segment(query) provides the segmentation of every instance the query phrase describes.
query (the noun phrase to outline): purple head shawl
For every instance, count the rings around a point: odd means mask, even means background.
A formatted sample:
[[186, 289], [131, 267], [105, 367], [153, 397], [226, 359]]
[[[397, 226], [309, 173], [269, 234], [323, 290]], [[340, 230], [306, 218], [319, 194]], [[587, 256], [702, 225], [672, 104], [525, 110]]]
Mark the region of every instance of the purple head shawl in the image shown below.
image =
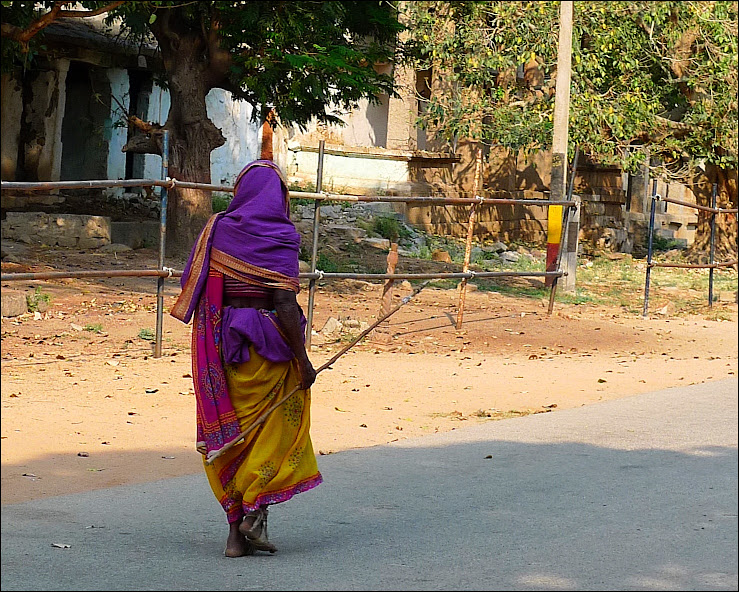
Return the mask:
[[278, 167], [270, 161], [255, 161], [246, 166], [237, 177], [234, 198], [226, 211], [211, 217], [192, 250], [181, 280], [182, 291], [170, 314], [187, 323], [195, 312], [192, 335], [193, 363], [193, 378], [197, 404], [197, 449], [208, 457], [239, 437], [240, 427], [228, 394], [223, 367], [224, 353], [226, 362], [241, 361], [232, 357], [248, 355], [248, 347], [239, 347], [240, 335], [250, 338], [258, 349], [261, 343], [267, 358], [286, 362], [294, 355], [281, 338], [274, 322], [254, 309], [238, 309], [239, 315], [230, 315], [231, 309], [222, 307], [223, 276], [210, 273], [210, 251], [213, 247], [244, 262], [294, 278], [298, 278], [298, 252], [301, 237], [290, 220], [286, 184]]
[[[181, 280], [185, 309], [179, 306], [174, 309], [172, 315], [187, 323], [192, 316], [200, 295], [203, 291], [208, 273], [210, 248], [213, 247], [248, 263], [293, 277], [298, 277], [299, 270], [298, 259], [300, 236], [289, 217], [289, 206], [286, 183], [279, 168], [272, 161], [258, 160], [249, 164], [241, 171], [236, 180], [234, 197], [226, 211], [213, 216], [197, 241], [185, 266]], [[189, 278], [192, 272], [199, 274], [194, 278]]]
[[300, 236], [290, 219], [286, 185], [278, 168], [270, 161], [256, 161], [246, 167], [237, 178], [234, 198], [218, 223], [213, 241], [213, 247], [248, 263], [292, 277], [298, 277], [298, 252], [300, 244]]

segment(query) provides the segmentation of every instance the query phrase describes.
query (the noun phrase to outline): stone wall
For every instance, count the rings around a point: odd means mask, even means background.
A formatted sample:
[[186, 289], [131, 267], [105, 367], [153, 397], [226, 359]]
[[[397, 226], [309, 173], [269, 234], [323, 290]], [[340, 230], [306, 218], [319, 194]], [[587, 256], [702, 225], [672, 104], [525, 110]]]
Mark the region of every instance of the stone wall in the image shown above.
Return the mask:
[[614, 252], [632, 253], [635, 241], [635, 237], [628, 230], [624, 222], [625, 195], [621, 192], [612, 191], [601, 194], [586, 195], [582, 197], [579, 240], [582, 252], [589, 254], [594, 254]]
[[[613, 252], [631, 253], [636, 239], [624, 224], [624, 211], [625, 197], [622, 191], [610, 191], [603, 194], [582, 195], [579, 239], [581, 252], [591, 254]], [[548, 210], [546, 206], [518, 203], [501, 205], [495, 204], [478, 206], [475, 218], [474, 236], [476, 240], [486, 241], [521, 242], [543, 246], [547, 244]], [[429, 233], [466, 238], [470, 207], [466, 205], [458, 206], [453, 205], [437, 206], [407, 204], [404, 214], [407, 222], [417, 228]], [[548, 199], [548, 194], [535, 191], [502, 192], [488, 197], [521, 199]]]
[[85, 248], [95, 248], [111, 243], [111, 220], [107, 217], [99, 216], [68, 214], [49, 214], [41, 212], [7, 212], [6, 219], [2, 221], [2, 238], [17, 241], [27, 244], [40, 244], [50, 246]]
[[[490, 240], [507, 242], [516, 241], [546, 245], [547, 235], [547, 207], [539, 205], [513, 204], [484, 204], [477, 207], [475, 218], [474, 236], [477, 240], [486, 241]], [[467, 233], [470, 205], [444, 205], [436, 206], [407, 204], [404, 212], [406, 220], [415, 227], [428, 233], [465, 238]], [[523, 199], [548, 199], [544, 193], [532, 191], [510, 193], [503, 193], [487, 196], [492, 198]]]

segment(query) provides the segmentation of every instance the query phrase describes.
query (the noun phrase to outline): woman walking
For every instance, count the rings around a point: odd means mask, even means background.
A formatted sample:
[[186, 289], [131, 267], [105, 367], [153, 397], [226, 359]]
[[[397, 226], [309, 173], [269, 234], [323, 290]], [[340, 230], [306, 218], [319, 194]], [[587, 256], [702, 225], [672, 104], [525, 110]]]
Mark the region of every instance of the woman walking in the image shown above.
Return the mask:
[[[317, 376], [304, 346], [306, 319], [297, 301], [300, 236], [290, 219], [286, 182], [279, 168], [269, 160], [256, 160], [245, 167], [237, 177], [233, 199], [226, 211], [212, 216], [201, 233], [184, 270], [181, 282], [182, 291], [170, 314], [186, 323], [192, 319], [192, 371], [197, 407], [197, 450], [202, 453], [206, 474], [212, 490], [224, 509], [230, 527], [224, 554], [233, 558], [250, 554], [257, 550], [274, 552], [278, 549], [269, 541], [267, 529], [268, 506], [288, 500], [296, 494], [310, 489], [322, 483], [310, 437], [310, 387]], [[240, 436], [273, 403], [298, 386], [298, 390], [246, 436]]]

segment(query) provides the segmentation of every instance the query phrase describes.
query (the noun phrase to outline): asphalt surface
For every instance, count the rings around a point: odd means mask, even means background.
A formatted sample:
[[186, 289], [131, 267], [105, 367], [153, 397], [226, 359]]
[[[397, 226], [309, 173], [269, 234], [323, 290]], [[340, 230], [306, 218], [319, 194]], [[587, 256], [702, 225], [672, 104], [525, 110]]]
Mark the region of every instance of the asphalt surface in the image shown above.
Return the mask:
[[737, 381], [732, 379], [666, 390], [571, 409], [499, 421], [432, 436], [318, 457], [325, 483], [270, 510], [270, 537], [280, 550], [231, 560], [223, 556], [226, 520], [202, 475], [2, 506], [1, 590], [715, 590], [737, 590]]

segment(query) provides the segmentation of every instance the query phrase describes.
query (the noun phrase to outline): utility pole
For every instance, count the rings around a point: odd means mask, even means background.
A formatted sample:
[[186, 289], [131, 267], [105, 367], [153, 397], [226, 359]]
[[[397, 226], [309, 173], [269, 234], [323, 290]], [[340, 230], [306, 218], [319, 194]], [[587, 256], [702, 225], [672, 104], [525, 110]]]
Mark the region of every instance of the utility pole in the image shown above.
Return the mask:
[[[560, 4], [560, 21], [554, 108], [551, 183], [550, 193], [552, 201], [563, 201], [566, 195], [568, 136], [570, 102], [571, 61], [572, 45], [573, 0], [562, 0]], [[560, 280], [562, 289], [566, 292], [574, 292], [575, 288], [580, 209], [579, 205], [566, 216], [568, 223], [562, 230], [565, 234], [565, 239], [562, 243], [561, 264], [566, 274]]]

